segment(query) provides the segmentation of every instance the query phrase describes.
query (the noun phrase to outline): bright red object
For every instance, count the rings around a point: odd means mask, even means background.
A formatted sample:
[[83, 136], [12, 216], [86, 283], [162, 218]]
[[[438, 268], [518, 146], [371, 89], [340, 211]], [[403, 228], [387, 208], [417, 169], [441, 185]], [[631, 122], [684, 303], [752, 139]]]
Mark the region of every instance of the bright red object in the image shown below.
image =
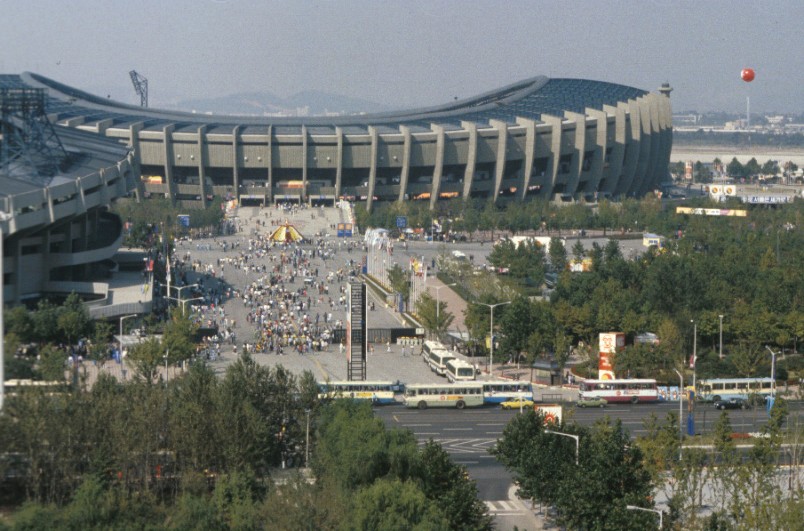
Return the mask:
[[750, 82], [754, 80], [755, 76], [755, 72], [753, 69], [749, 68], [744, 68], [741, 72], [741, 79], [746, 82]]

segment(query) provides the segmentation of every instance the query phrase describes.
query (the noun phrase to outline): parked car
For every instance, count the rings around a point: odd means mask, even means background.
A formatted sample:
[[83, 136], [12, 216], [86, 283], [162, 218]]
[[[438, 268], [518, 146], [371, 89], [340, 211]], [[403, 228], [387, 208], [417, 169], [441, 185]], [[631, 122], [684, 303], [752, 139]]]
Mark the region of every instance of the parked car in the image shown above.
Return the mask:
[[750, 407], [750, 404], [745, 400], [741, 398], [731, 398], [726, 400], [719, 400], [714, 402], [714, 407], [721, 410], [730, 409], [746, 409]]
[[590, 407], [597, 407], [601, 408], [605, 407], [608, 403], [606, 399], [602, 398], [581, 398], [576, 402], [576, 406], [581, 408]]
[[517, 398], [512, 400], [501, 403], [501, 408], [505, 410], [506, 409], [518, 409], [533, 408], [534, 404], [533, 400]]

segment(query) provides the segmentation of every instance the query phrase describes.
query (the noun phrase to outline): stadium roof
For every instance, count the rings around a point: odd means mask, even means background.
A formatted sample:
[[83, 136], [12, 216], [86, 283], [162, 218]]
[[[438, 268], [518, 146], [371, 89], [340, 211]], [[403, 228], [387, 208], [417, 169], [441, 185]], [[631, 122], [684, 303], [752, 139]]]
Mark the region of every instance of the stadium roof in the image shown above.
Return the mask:
[[581, 79], [551, 78], [540, 76], [525, 80], [473, 97], [431, 107], [391, 112], [334, 116], [278, 117], [202, 114], [154, 109], [125, 104], [87, 93], [37, 74], [25, 73], [21, 75], [0, 75], [0, 86], [48, 88], [47, 113], [59, 121], [81, 117], [84, 124], [89, 125], [102, 120], [112, 120], [110, 127], [126, 128], [134, 124], [142, 124], [145, 130], [159, 130], [168, 125], [174, 126], [174, 131], [194, 132], [202, 125], [207, 126], [206, 133], [230, 133], [235, 126], [241, 126], [240, 134], [265, 134], [269, 125], [275, 134], [299, 134], [303, 125], [308, 134], [332, 134], [337, 126], [348, 134], [365, 134], [369, 126], [373, 126], [383, 133], [397, 133], [400, 126], [407, 126], [413, 131], [429, 131], [432, 124], [437, 124], [449, 130], [460, 129], [463, 121], [474, 122], [485, 128], [491, 119], [513, 124], [518, 117], [539, 120], [543, 114], [563, 116], [565, 111], [583, 113], [586, 108], [598, 109], [645, 95], [647, 91], [627, 86], [605, 82]]

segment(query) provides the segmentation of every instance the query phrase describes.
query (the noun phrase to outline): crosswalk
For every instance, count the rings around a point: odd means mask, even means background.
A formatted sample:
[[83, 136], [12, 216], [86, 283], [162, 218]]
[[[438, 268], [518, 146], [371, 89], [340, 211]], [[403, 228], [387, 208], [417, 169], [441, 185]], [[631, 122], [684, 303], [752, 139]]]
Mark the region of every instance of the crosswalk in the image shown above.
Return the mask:
[[509, 500], [497, 500], [495, 501], [484, 501], [490, 515], [495, 516], [513, 516], [522, 515], [527, 512], [520, 502]]
[[[487, 438], [473, 438], [475, 439], [457, 438], [433, 438], [432, 441], [439, 443], [449, 454], [479, 454], [488, 455], [489, 449], [496, 445], [497, 439]], [[421, 445], [425, 444], [427, 440], [421, 439], [417, 442]]]

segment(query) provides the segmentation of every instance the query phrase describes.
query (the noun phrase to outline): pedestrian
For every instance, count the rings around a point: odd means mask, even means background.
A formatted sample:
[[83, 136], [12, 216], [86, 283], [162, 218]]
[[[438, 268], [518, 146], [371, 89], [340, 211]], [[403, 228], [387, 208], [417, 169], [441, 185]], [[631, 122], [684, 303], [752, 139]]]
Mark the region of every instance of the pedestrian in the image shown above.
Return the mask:
[[387, 343], [387, 352], [389, 353], [391, 352], [391, 348], [390, 339]]

